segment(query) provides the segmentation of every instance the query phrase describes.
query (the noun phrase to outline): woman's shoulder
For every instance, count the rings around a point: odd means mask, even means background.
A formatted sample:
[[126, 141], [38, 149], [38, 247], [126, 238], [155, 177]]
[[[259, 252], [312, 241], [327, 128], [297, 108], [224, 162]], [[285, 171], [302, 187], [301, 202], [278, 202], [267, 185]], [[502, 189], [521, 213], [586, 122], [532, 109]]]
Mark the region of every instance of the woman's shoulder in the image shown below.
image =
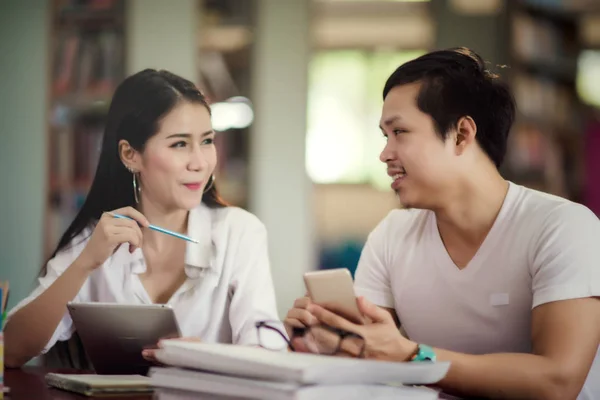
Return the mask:
[[243, 236], [257, 234], [264, 235], [266, 232], [265, 226], [257, 216], [242, 208], [233, 206], [217, 207], [210, 207], [203, 203], [191, 211], [189, 231], [200, 236], [209, 227], [213, 240], [222, 239], [228, 241], [237, 236]]
[[263, 222], [254, 214], [242, 208], [234, 206], [227, 206], [223, 207], [211, 209], [213, 224], [214, 228], [221, 227], [231, 230], [241, 231], [252, 230], [258, 230], [265, 229]]
[[81, 251], [85, 247], [87, 243], [90, 239], [91, 235], [93, 232], [93, 228], [94, 227], [90, 226], [85, 228], [79, 233], [69, 240], [67, 244], [57, 252], [57, 255], [60, 254], [76, 252]]
[[65, 245], [62, 248], [58, 249], [56, 253], [48, 262], [47, 268], [54, 269], [58, 271], [62, 271], [68, 267], [81, 253], [87, 244], [93, 231], [93, 226], [90, 226], [83, 229], [80, 233], [76, 235]]

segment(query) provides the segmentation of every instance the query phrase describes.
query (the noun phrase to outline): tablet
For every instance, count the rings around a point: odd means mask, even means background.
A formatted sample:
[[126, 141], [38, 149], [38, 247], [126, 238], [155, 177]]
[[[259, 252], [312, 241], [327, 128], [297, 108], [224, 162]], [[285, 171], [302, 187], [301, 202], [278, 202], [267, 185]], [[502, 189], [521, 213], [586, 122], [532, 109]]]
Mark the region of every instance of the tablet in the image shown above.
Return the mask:
[[85, 351], [97, 374], [136, 374], [145, 375], [152, 363], [144, 359], [141, 354], [144, 348], [155, 348], [160, 339], [167, 338], [180, 337], [181, 333], [172, 307], [164, 304], [138, 305], [94, 302], [96, 303], [68, 303], [67, 307], [75, 328], [80, 338]]

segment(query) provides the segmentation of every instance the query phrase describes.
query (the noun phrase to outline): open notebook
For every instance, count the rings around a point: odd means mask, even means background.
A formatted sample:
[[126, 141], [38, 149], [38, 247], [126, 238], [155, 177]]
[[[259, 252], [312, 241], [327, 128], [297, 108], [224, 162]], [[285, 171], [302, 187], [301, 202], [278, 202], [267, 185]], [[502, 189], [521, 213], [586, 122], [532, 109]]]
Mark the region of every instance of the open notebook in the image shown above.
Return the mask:
[[88, 396], [110, 396], [139, 393], [149, 393], [153, 391], [149, 377], [138, 375], [106, 375], [84, 374], [71, 374], [49, 373], [45, 377], [46, 383], [51, 386], [56, 388], [81, 394]]
[[228, 399], [293, 400], [351, 400], [384, 399], [429, 400], [438, 399], [438, 392], [432, 389], [423, 387], [411, 387], [370, 384], [309, 385], [287, 382], [274, 382], [229, 376], [175, 368], [152, 368], [149, 373], [153, 385], [159, 388], [176, 390], [172, 392], [164, 391], [157, 391], [156, 397], [160, 400], [172, 399], [176, 400], [193, 399], [201, 393], [203, 398]]
[[273, 381], [293, 382], [301, 384], [388, 383], [411, 384], [430, 384], [438, 382], [446, 375], [450, 364], [446, 362], [421, 362], [415, 363], [389, 362], [286, 352], [276, 352], [258, 348], [225, 344], [212, 344], [174, 340], [162, 341], [162, 348], [156, 352], [157, 359], [164, 364], [222, 374]]

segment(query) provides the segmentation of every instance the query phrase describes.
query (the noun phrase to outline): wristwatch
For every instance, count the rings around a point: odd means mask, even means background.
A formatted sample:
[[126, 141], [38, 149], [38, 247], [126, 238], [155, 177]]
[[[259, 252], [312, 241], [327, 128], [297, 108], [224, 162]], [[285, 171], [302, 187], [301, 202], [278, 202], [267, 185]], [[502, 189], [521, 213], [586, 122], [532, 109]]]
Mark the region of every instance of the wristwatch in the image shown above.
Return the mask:
[[416, 351], [411, 358], [410, 361], [414, 362], [425, 361], [429, 361], [436, 362], [436, 355], [432, 347], [422, 344], [418, 344]]

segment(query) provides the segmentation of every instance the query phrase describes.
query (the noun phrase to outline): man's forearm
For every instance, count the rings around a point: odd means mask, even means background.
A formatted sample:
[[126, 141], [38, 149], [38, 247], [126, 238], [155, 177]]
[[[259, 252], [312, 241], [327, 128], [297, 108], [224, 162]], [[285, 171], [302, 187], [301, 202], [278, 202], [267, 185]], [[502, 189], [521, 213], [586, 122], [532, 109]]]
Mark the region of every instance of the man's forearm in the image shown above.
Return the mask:
[[446, 377], [436, 385], [449, 394], [469, 396], [477, 396], [502, 399], [519, 398], [552, 400], [556, 399], [567, 400], [576, 398], [583, 383], [566, 375], [568, 371], [556, 366], [552, 361], [544, 357], [530, 354], [504, 353], [481, 355], [471, 355], [452, 352], [441, 349], [435, 349], [438, 361], [451, 361], [451, 367]]

